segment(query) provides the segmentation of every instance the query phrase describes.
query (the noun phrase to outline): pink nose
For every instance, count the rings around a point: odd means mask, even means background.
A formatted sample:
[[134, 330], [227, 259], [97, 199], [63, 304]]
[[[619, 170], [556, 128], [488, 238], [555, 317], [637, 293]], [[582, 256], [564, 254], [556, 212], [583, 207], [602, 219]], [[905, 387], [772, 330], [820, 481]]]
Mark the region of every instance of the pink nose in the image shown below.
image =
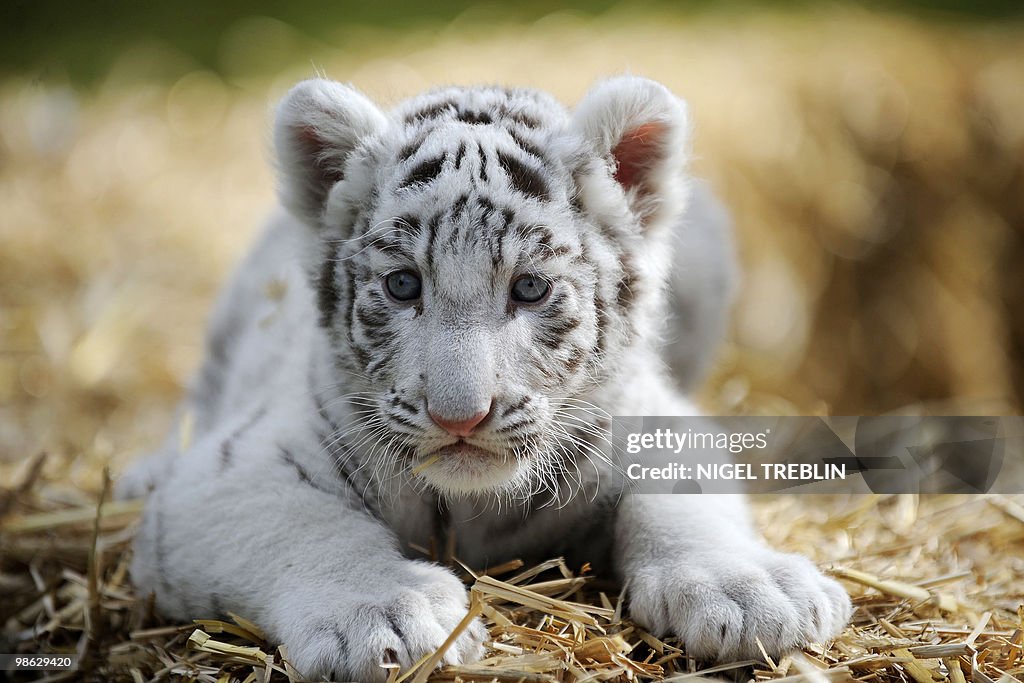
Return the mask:
[[470, 436], [475, 428], [489, 416], [490, 412], [490, 406], [488, 406], [488, 410], [480, 412], [467, 419], [461, 420], [451, 420], [443, 417], [428, 409], [428, 412], [432, 420], [439, 426], [451, 434], [457, 436], [466, 437]]

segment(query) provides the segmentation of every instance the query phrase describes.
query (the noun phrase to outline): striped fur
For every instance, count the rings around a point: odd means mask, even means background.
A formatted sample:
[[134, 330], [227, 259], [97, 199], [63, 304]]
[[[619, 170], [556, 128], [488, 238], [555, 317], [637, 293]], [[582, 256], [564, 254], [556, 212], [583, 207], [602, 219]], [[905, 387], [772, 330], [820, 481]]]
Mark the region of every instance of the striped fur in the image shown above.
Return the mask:
[[[189, 618], [233, 612], [246, 615], [287, 646], [295, 666], [307, 676], [383, 682], [385, 660], [408, 666], [440, 645], [466, 612], [466, 590], [448, 568], [416, 559], [419, 547], [447, 548], [478, 568], [516, 557], [531, 561], [557, 555], [629, 578], [632, 615], [654, 632], [679, 634], [693, 654], [714, 658], [757, 656], [760, 644], [773, 653], [833, 635], [850, 613], [845, 593], [803, 559], [768, 550], [751, 529], [741, 497], [621, 496], [621, 476], [607, 442], [611, 414], [692, 415], [695, 409], [673, 386], [660, 355], [673, 243], [678, 242], [675, 309], [685, 315], [684, 379], [695, 382], [725, 324], [732, 269], [723, 224], [686, 211], [686, 116], [683, 104], [657, 83], [626, 76], [599, 84], [571, 113], [542, 92], [497, 87], [440, 89], [383, 111], [354, 89], [321, 79], [298, 84], [279, 107], [275, 134], [284, 207], [227, 286], [213, 314], [207, 359], [181, 411], [196, 425], [189, 447], [178, 453], [177, 436], [120, 481], [121, 495], [150, 494], [135, 550], [132, 577], [169, 616]], [[478, 659], [486, 632], [474, 621], [445, 654], [445, 664]], [[534, 304], [516, 299], [514, 285], [523, 276], [548, 285]], [[396, 272], [419, 280], [419, 296], [397, 296], [386, 284]], [[438, 425], [485, 415], [472, 434], [457, 436]], [[269, 281], [283, 296], [265, 296]]]

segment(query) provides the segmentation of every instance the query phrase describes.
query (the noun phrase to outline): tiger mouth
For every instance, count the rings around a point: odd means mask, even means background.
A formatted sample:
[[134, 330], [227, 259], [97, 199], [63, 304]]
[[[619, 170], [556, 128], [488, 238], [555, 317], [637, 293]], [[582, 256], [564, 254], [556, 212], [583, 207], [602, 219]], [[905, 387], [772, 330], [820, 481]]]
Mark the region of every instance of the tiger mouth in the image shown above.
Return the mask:
[[499, 453], [474, 445], [462, 440], [456, 442], [443, 447], [435, 451], [429, 458], [447, 458], [451, 457], [471, 459], [494, 458], [502, 457]]
[[412, 473], [421, 478], [445, 495], [479, 494], [500, 489], [514, 479], [521, 466], [518, 460], [496, 451], [469, 443], [461, 439], [456, 442], [440, 447], [421, 459], [418, 465], [412, 468]]

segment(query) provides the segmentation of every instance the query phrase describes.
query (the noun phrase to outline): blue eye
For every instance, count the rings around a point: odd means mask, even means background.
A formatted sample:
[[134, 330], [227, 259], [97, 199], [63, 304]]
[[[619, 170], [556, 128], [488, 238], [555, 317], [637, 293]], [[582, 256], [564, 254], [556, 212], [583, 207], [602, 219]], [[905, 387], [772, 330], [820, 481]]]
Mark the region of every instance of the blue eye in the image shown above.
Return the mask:
[[512, 285], [511, 292], [511, 297], [513, 301], [520, 303], [532, 304], [540, 302], [545, 299], [550, 291], [550, 284], [546, 281], [538, 276], [532, 275], [524, 275], [515, 280]]
[[408, 302], [416, 300], [420, 298], [422, 286], [419, 276], [411, 271], [407, 270], [400, 270], [387, 275], [384, 281], [384, 289], [388, 296], [394, 300], [400, 302]]

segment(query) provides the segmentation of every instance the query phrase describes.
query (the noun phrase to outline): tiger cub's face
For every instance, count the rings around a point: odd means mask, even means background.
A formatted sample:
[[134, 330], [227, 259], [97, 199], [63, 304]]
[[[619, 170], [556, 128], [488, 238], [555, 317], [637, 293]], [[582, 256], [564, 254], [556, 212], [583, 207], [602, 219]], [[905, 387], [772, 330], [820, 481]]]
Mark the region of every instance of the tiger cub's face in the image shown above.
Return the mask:
[[625, 77], [598, 86], [571, 117], [559, 104], [537, 92], [491, 88], [441, 90], [410, 101], [386, 115], [354, 90], [323, 80], [298, 85], [281, 105], [276, 134], [284, 174], [281, 198], [314, 231], [319, 248], [314, 270], [322, 325], [328, 330], [337, 366], [344, 368], [348, 399], [359, 426], [353, 433], [384, 476], [408, 471], [447, 496], [498, 490], [524, 496], [555, 483], [560, 472], [574, 479], [587, 458], [600, 458], [601, 412], [584, 398], [609, 377], [624, 348], [642, 334], [643, 305], [654, 301], [661, 273], [643, 262], [683, 188], [678, 179], [684, 122], [681, 104], [659, 85]]

